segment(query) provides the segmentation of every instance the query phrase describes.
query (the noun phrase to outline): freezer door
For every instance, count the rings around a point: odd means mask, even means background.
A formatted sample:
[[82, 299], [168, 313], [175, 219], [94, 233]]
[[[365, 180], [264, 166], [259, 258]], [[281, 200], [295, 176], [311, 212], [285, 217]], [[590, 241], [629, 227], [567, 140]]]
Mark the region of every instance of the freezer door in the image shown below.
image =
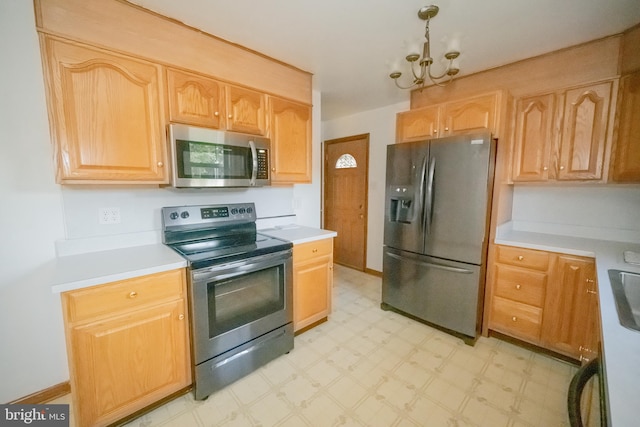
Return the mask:
[[431, 140], [429, 165], [427, 174], [426, 195], [426, 236], [423, 254], [474, 264], [484, 264], [488, 232], [495, 149], [495, 143], [488, 133]]
[[426, 178], [429, 154], [429, 141], [389, 145], [387, 149], [385, 209], [384, 244], [393, 247], [415, 252], [422, 252], [424, 247], [424, 227]]
[[483, 277], [480, 266], [458, 263], [396, 250], [391, 248], [384, 248], [383, 268], [382, 303], [431, 323], [473, 338], [477, 336], [479, 328], [479, 315], [482, 307], [478, 304], [482, 301], [480, 294], [483, 287]]

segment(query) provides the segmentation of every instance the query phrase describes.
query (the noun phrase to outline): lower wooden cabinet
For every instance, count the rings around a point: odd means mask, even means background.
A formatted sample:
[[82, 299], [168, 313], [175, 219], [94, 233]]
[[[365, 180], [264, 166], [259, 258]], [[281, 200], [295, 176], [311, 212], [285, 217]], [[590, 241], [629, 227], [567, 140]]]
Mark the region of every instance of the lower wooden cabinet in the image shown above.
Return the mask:
[[329, 238], [301, 244], [294, 245], [293, 254], [293, 287], [294, 331], [298, 331], [312, 324], [328, 317], [331, 311], [333, 276], [333, 239]]
[[101, 426], [111, 424], [191, 384], [190, 352], [188, 337], [188, 325], [184, 269], [165, 272], [64, 293], [62, 295], [73, 404], [77, 426]]
[[489, 329], [548, 349], [575, 359], [587, 361], [596, 356], [599, 342], [599, 317], [595, 265], [594, 259], [514, 247], [496, 245], [492, 247], [495, 255], [489, 281], [491, 290]]

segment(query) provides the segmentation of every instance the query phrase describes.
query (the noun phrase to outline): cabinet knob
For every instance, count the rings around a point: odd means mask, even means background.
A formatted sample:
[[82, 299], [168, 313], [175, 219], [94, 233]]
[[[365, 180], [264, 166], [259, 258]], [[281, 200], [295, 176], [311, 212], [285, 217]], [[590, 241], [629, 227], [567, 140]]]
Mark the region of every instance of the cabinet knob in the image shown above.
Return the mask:
[[311, 252], [315, 253], [319, 250], [316, 248], [315, 248], [311, 250], [313, 251]]
[[233, 116], [230, 114], [228, 115], [228, 119], [232, 119]]
[[435, 134], [439, 133], [438, 132], [438, 130], [436, 129], [432, 132]]
[[136, 291], [133, 291], [129, 293], [129, 298], [136, 298], [138, 294], [137, 293]]
[[214, 116], [217, 117], [219, 116], [219, 112], [217, 110], [215, 113], [214, 111]]
[[521, 286], [522, 285], [518, 284], [515, 286], [516, 290], [520, 290], [521, 288]]
[[184, 318], [184, 314], [181, 314], [178, 316], [179, 320], [183, 320]]
[[160, 161], [160, 162], [157, 163], [158, 168], [159, 167], [163, 167], [164, 165], [164, 163]]
[[271, 171], [272, 169], [272, 172], [274, 172], [276, 171], [275, 167], [272, 167]]
[[515, 316], [513, 316], [511, 320], [514, 322], [518, 321], [517, 320], [517, 317]]
[[560, 170], [564, 170], [566, 168], [564, 166], [560, 166]]
[[446, 131], [449, 131], [449, 128], [447, 127], [446, 126], [444, 130]]
[[545, 165], [543, 168], [543, 171], [547, 171], [548, 169], [547, 165], [546, 167]]
[[524, 260], [524, 256], [520, 255], [516, 258], [520, 261], [523, 261]]

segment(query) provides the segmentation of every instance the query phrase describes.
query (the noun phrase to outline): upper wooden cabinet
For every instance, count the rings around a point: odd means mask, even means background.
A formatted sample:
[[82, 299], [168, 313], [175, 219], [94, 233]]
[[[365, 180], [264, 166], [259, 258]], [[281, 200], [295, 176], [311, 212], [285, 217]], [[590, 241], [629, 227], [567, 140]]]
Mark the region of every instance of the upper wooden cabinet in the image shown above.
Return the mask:
[[171, 69], [167, 69], [167, 87], [169, 106], [169, 117], [171, 122], [176, 122], [220, 129], [224, 118], [224, 87], [218, 82], [212, 79], [189, 73]]
[[397, 114], [396, 123], [396, 142], [408, 142], [447, 136], [487, 127], [496, 137], [499, 127], [499, 111], [502, 92], [494, 92], [481, 96], [424, 107], [403, 112]]
[[606, 167], [605, 160], [611, 145], [614, 115], [612, 110], [617, 84], [616, 79], [615, 80], [534, 96], [526, 96], [516, 100], [513, 166], [513, 181], [582, 180], [606, 180]]
[[551, 160], [551, 148], [553, 144], [554, 126], [554, 117], [556, 98], [556, 94], [545, 94], [543, 95], [521, 98], [516, 101], [516, 122], [514, 143], [513, 176], [514, 181], [546, 181], [549, 177], [549, 168]]
[[617, 139], [613, 154], [612, 173], [612, 180], [619, 182], [640, 182], [640, 71], [635, 73], [624, 76], [621, 80], [618, 131]]
[[167, 87], [169, 103], [169, 113], [170, 121], [219, 129], [226, 129], [232, 131], [260, 135], [267, 135], [267, 98], [264, 93], [236, 86], [223, 84], [211, 78], [187, 72], [167, 69]]
[[226, 128], [231, 131], [260, 135], [266, 135], [267, 131], [267, 121], [266, 116], [267, 110], [265, 94], [252, 90], [236, 86], [228, 85], [226, 89]]
[[273, 183], [306, 183], [311, 182], [312, 167], [311, 162], [312, 158], [311, 143], [311, 124], [312, 110], [310, 106], [274, 97], [271, 97], [269, 103], [271, 124], [270, 128], [271, 148], [271, 179]]
[[50, 127], [56, 153], [58, 182], [65, 183], [103, 181], [113, 182], [168, 183], [166, 168], [165, 136], [162, 113], [163, 95], [161, 88], [161, 67], [152, 63], [78, 44], [66, 42], [47, 36], [42, 36], [41, 41], [49, 109]]

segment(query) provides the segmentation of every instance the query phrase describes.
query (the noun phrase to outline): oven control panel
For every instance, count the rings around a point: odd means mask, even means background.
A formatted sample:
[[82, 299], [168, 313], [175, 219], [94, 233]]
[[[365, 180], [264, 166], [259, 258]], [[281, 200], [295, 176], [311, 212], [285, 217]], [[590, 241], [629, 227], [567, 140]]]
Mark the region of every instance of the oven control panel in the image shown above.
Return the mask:
[[239, 203], [235, 204], [215, 205], [200, 205], [186, 206], [162, 207], [162, 218], [164, 227], [171, 226], [196, 225], [201, 224], [214, 223], [218, 224], [244, 222], [255, 222], [256, 218], [255, 207], [254, 203]]

